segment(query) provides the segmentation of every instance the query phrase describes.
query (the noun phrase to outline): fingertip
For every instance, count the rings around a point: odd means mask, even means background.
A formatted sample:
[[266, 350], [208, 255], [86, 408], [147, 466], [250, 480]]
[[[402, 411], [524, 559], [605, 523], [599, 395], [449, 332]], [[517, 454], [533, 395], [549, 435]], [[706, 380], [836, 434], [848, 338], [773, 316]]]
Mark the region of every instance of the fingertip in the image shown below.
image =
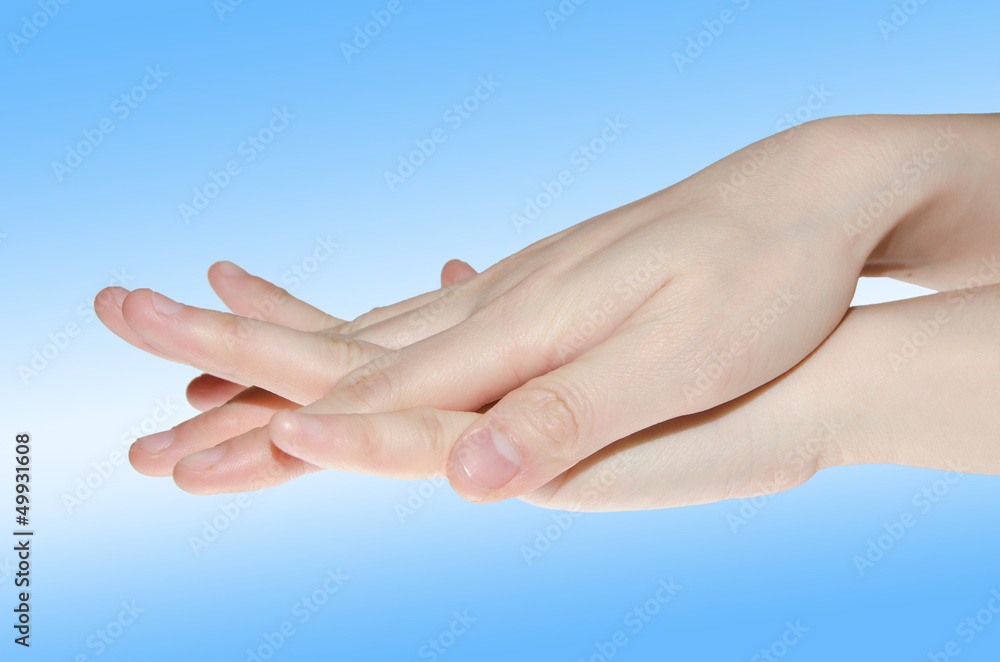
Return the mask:
[[497, 430], [486, 427], [482, 427], [463, 434], [452, 449], [448, 462], [447, 472], [449, 481], [452, 487], [462, 498], [475, 503], [494, 501], [496, 493], [513, 481], [519, 474], [523, 463], [519, 452], [506, 436]]
[[441, 271], [441, 278], [442, 286], [449, 286], [470, 278], [478, 273], [470, 264], [458, 259], [452, 259], [445, 263]]
[[225, 277], [240, 277], [250, 275], [246, 271], [234, 263], [229, 261], [223, 260], [214, 263], [209, 269], [209, 279], [215, 275]]
[[278, 410], [270, 419], [269, 430], [271, 436], [272, 442], [281, 449], [292, 445], [298, 434], [298, 426], [293, 410]]
[[191, 406], [203, 412], [225, 404], [244, 391], [245, 386], [205, 373], [191, 380], [186, 389], [185, 397]]
[[96, 294], [94, 301], [94, 306], [95, 312], [100, 312], [109, 308], [120, 309], [125, 299], [131, 291], [124, 288], [116, 286], [108, 286]]
[[152, 297], [153, 291], [148, 288], [141, 288], [129, 292], [123, 299], [120, 307], [124, 318], [128, 321], [130, 318], [134, 320], [143, 315], [145, 311], [152, 309]]
[[160, 453], [152, 453], [137, 441], [131, 445], [128, 451], [128, 461], [135, 471], [145, 476], [157, 478], [171, 476], [173, 471], [173, 463], [163, 460]]
[[312, 443], [322, 439], [323, 425], [319, 418], [310, 414], [285, 409], [277, 411], [272, 417], [269, 426], [269, 431], [272, 443], [281, 450], [291, 455], [298, 455], [304, 449], [311, 447]]

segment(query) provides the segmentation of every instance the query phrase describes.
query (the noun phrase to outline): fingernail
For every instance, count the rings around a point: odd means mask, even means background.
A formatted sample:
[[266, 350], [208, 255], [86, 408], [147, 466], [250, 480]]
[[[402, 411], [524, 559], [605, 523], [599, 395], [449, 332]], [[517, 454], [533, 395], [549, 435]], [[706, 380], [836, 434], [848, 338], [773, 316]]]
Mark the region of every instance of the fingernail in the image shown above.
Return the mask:
[[320, 421], [316, 416], [305, 413], [292, 412], [292, 422], [297, 430], [299, 436], [307, 439], [311, 438], [315, 439], [322, 436], [322, 425]]
[[217, 263], [217, 268], [220, 273], [225, 276], [231, 277], [246, 276], [247, 272], [232, 262], [226, 261], [221, 261]]
[[175, 434], [175, 430], [171, 429], [138, 439], [136, 443], [140, 448], [149, 453], [154, 454], [163, 452], [173, 441]]
[[212, 448], [195, 453], [180, 460], [178, 464], [183, 464], [185, 467], [197, 470], [204, 470], [209, 468], [218, 463], [226, 452], [226, 445], [220, 445]]
[[114, 307], [121, 308], [124, 300], [130, 292], [126, 289], [119, 287], [110, 287], [101, 291], [95, 299], [95, 304], [110, 305], [114, 304]]
[[482, 428], [459, 443], [456, 449], [458, 465], [470, 481], [487, 490], [495, 490], [509, 483], [520, 470], [518, 453], [511, 443], [502, 434], [487, 428]]
[[284, 410], [276, 413], [272, 420], [279, 430], [279, 434], [290, 443], [300, 440], [308, 441], [314, 439], [320, 438], [322, 434], [322, 425], [317, 417], [306, 413], [301, 413], [290, 410]]
[[109, 289], [111, 296], [117, 307], [121, 307], [125, 299], [128, 295], [130, 293], [127, 289], [119, 287], [114, 287]]
[[167, 297], [154, 291], [152, 295], [153, 306], [158, 313], [166, 315], [172, 315], [178, 313], [183, 309], [183, 305], [178, 303]]

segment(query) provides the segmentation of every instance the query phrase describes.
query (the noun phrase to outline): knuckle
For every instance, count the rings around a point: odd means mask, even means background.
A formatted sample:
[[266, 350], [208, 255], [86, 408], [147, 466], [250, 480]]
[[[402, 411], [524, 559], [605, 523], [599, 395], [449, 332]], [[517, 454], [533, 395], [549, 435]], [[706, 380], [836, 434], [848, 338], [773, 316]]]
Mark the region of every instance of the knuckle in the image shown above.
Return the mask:
[[223, 347], [230, 352], [235, 352], [240, 350], [254, 330], [262, 323], [261, 320], [250, 318], [228, 315], [224, 316], [220, 324], [218, 333]]
[[186, 439], [210, 439], [227, 438], [234, 435], [241, 425], [241, 418], [237, 409], [231, 405], [225, 404], [208, 411], [178, 426], [178, 439], [182, 433]]
[[345, 322], [337, 327], [337, 332], [344, 335], [351, 335], [356, 333], [385, 317], [387, 307], [375, 307], [368, 312], [361, 315], [353, 320]]
[[375, 471], [380, 465], [383, 452], [382, 444], [374, 428], [369, 420], [359, 416], [356, 420], [357, 426], [352, 432], [351, 438], [354, 446], [353, 468], [358, 471], [365, 472]]
[[568, 456], [573, 455], [579, 441], [585, 433], [584, 427], [589, 420], [589, 403], [576, 386], [550, 379], [544, 384], [526, 386], [522, 391], [519, 408], [525, 415], [523, 419], [530, 431], [555, 449], [562, 449], [562, 453]]
[[317, 335], [320, 363], [324, 374], [335, 380], [353, 368], [364, 363], [362, 359], [364, 354], [363, 346], [357, 341], [351, 339], [339, 338]]
[[429, 447], [434, 448], [439, 448], [451, 441], [446, 438], [446, 431], [441, 421], [432, 410], [424, 408], [413, 410], [417, 418], [417, 423], [420, 434], [428, 443]]
[[392, 408], [392, 402], [393, 386], [387, 369], [381, 367], [376, 363], [370, 363], [347, 375], [345, 387], [350, 396], [368, 412], [386, 411]]

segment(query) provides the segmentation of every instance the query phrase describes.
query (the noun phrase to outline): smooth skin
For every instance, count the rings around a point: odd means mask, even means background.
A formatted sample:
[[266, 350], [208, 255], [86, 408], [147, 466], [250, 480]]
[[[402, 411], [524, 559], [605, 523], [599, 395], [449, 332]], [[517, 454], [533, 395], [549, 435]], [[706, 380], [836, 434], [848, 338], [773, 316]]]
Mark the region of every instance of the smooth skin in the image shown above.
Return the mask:
[[[275, 484], [320, 466], [409, 478], [446, 473], [457, 492], [474, 501], [490, 501], [516, 496], [554, 507], [582, 501], [570, 489], [613, 467], [618, 480], [587, 508], [612, 509], [674, 505], [787, 489], [831, 464], [876, 461], [942, 466], [941, 444], [900, 446], [884, 428], [881, 436], [842, 423], [816, 448], [786, 468], [787, 443], [804, 438], [795, 423], [814, 428], [835, 403], [843, 421], [885, 414], [892, 394], [926, 390], [927, 382], [879, 384], [876, 393], [857, 403], [845, 392], [807, 394], [848, 381], [847, 374], [879, 374], [867, 351], [924, 312], [913, 302], [853, 311], [834, 336], [793, 371], [843, 319], [858, 275], [879, 273], [945, 289], [1000, 280], [983, 249], [1000, 246], [996, 222], [997, 116], [868, 117], [812, 122], [736, 153], [670, 188], [546, 239], [458, 284], [343, 323], [299, 302], [281, 310], [270, 325], [176, 304], [148, 291], [106, 293], [96, 305], [103, 321], [129, 342], [167, 358], [195, 365], [234, 384], [204, 378], [212, 404], [242, 385], [254, 385], [286, 401], [257, 401], [252, 391], [177, 428], [166, 448], [142, 439], [132, 453], [133, 464], [171, 474], [182, 488], [197, 492], [232, 491]], [[983, 454], [953, 452], [974, 471], [996, 471], [995, 455]], [[959, 353], [943, 334], [913, 359]], [[242, 312], [233, 292], [250, 277], [236, 274], [226, 295], [210, 274], [214, 287], [234, 312]], [[946, 329], [979, 328], [966, 317], [979, 308], [971, 302], [963, 313], [955, 309]], [[732, 177], [751, 159], [759, 166], [745, 182]], [[829, 349], [863, 332], [872, 334], [838, 353]], [[982, 289], [969, 299], [989, 307], [993, 289]], [[270, 412], [291, 402], [313, 415]], [[484, 414], [461, 413], [500, 399]]]

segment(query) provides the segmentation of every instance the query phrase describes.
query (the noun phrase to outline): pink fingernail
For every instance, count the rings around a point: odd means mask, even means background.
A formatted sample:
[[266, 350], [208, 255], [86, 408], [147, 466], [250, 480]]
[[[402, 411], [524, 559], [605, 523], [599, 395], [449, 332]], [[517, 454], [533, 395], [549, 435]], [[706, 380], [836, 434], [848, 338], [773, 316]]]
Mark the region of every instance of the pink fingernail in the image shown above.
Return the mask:
[[118, 287], [114, 287], [109, 289], [113, 300], [117, 307], [121, 307], [125, 299], [129, 295], [130, 291], [124, 288]]
[[306, 439], [316, 439], [321, 437], [323, 431], [321, 422], [316, 416], [305, 413], [292, 412], [293, 425], [297, 428], [298, 435]]
[[180, 460], [178, 464], [181, 464], [188, 468], [199, 470], [206, 470], [219, 462], [226, 453], [226, 447], [224, 444], [192, 454]]
[[318, 418], [306, 413], [300, 413], [289, 410], [284, 410], [276, 413], [272, 421], [277, 427], [282, 438], [291, 443], [301, 440], [305, 441], [320, 438], [322, 434], [322, 425]]
[[486, 428], [482, 428], [459, 442], [454, 451], [459, 466], [470, 481], [487, 490], [494, 490], [504, 486], [516, 476], [520, 469], [518, 453], [508, 439], [496, 431]]
[[169, 447], [173, 440], [175, 435], [175, 430], [171, 429], [138, 439], [136, 444], [145, 451], [151, 454], [161, 453]]
[[217, 269], [222, 275], [230, 277], [236, 277], [248, 275], [247, 272], [232, 262], [226, 261], [221, 261], [217, 263]]
[[166, 315], [173, 315], [181, 311], [184, 306], [163, 295], [153, 291], [152, 296], [153, 307], [158, 313]]

